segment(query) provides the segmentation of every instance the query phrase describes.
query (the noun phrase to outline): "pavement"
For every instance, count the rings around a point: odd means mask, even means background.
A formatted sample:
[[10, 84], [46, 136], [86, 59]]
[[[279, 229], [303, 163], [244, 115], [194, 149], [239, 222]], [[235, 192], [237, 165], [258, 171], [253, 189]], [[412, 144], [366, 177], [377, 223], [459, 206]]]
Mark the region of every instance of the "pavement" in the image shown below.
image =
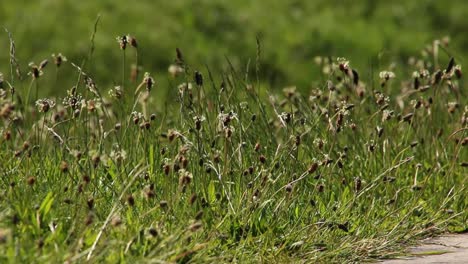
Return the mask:
[[397, 259], [387, 260], [380, 263], [383, 264], [416, 264], [451, 263], [459, 263], [468, 264], [468, 234], [452, 234], [434, 238], [423, 240], [421, 246], [413, 247], [408, 249], [408, 255]]

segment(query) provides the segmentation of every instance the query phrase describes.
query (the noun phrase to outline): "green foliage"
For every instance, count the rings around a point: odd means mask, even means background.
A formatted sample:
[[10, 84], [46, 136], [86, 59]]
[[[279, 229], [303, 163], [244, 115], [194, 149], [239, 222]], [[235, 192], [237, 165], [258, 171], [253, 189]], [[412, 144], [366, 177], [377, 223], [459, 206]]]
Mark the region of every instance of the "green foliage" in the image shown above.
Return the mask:
[[[464, 40], [455, 33], [451, 43], [427, 39], [445, 30], [438, 23], [445, 23], [452, 30], [463, 26], [464, 8], [447, 7], [439, 3], [361, 1], [347, 5], [339, 1], [290, 2], [271, 1], [266, 12], [262, 2], [165, 1], [160, 3], [144, 2], [128, 8], [128, 2], [118, 1], [79, 3], [63, 1], [0, 2], [0, 12], [15, 40], [17, 54], [10, 58], [8, 37], [1, 47], [0, 58], [7, 62], [1, 65], [0, 116], [0, 263], [106, 262], [111, 263], [171, 262], [184, 263], [237, 262], [364, 262], [390, 257], [415, 240], [448, 231], [467, 231], [468, 102], [461, 65], [464, 57], [454, 52]], [[47, 66], [42, 59], [60, 51], [69, 58], [59, 66], [50, 58]], [[131, 79], [130, 68], [137, 62], [148, 72]], [[89, 38], [98, 10], [102, 14], [94, 40]], [[19, 60], [23, 79], [18, 77], [10, 60]], [[413, 32], [406, 26], [411, 23], [418, 29], [431, 25], [431, 31]], [[121, 36], [128, 33], [137, 38], [139, 47], [132, 46], [131, 38]], [[314, 58], [317, 54], [349, 56], [350, 60], [328, 56]], [[170, 63], [175, 67], [172, 76], [165, 71]], [[297, 81], [298, 87], [276, 88]], [[421, 10], [429, 10], [435, 16], [422, 16]], [[425, 42], [432, 43], [419, 54], [420, 46]], [[260, 50], [256, 45], [256, 35], [261, 35]], [[37, 62], [27, 67], [25, 61]], [[176, 56], [175, 47], [183, 53]]]
[[[411, 55], [417, 54], [424, 43], [450, 35], [452, 39], [453, 50], [458, 52], [457, 56], [462, 62], [466, 56], [464, 48], [467, 44], [465, 18], [468, 14], [467, 2], [462, 0], [452, 1], [448, 4], [438, 1], [271, 1], [266, 2], [250, 1], [141, 1], [132, 4], [122, 0], [81, 2], [71, 1], [1, 1], [0, 6], [0, 25], [8, 28], [13, 34], [17, 42], [18, 57], [24, 69], [29, 60], [39, 61], [55, 53], [61, 52], [79, 65], [88, 52], [88, 42], [96, 16], [101, 13], [101, 20], [95, 42], [95, 52], [92, 61], [107, 61], [103, 64], [88, 63], [89, 71], [96, 74], [99, 83], [108, 86], [119, 82], [121, 55], [114, 40], [116, 36], [131, 34], [139, 40], [142, 57], [139, 64], [151, 72], [165, 73], [171, 62], [176, 46], [184, 50], [187, 61], [198, 68], [210, 65], [218, 74], [228, 67], [224, 56], [229, 57], [237, 68], [244, 68], [256, 54], [256, 36], [262, 40], [262, 79], [273, 87], [294, 84], [307, 89], [311, 75], [316, 77], [318, 70], [313, 63], [314, 56], [348, 56], [357, 67], [370, 70], [369, 65], [385, 64], [392, 60], [400, 64]], [[63, 90], [72, 86], [70, 79], [61, 79], [55, 87], [42, 88], [48, 90]], [[0, 38], [0, 51], [8, 48], [8, 39]], [[2, 52], [0, 60], [4, 66], [8, 61], [8, 52]]]

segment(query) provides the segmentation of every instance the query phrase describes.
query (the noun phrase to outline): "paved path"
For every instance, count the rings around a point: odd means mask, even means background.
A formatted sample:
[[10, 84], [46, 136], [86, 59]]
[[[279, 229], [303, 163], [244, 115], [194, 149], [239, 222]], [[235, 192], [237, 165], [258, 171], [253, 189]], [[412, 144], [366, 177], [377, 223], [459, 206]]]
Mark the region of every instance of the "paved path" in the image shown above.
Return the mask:
[[410, 248], [409, 251], [410, 257], [406, 257], [398, 259], [383, 261], [382, 264], [415, 264], [438, 263], [459, 263], [468, 264], [468, 234], [462, 234], [458, 235], [448, 235], [437, 238], [434, 238], [423, 241], [421, 246]]

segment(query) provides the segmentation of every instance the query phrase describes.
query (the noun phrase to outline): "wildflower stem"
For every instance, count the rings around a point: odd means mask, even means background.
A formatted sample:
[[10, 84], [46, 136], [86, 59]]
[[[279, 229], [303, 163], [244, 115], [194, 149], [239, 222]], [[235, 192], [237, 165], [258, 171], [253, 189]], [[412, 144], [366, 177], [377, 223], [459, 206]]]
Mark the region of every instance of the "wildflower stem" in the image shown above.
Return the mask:
[[35, 91], [36, 89], [35, 93], [35, 97], [34, 102], [38, 100], [38, 97], [39, 85], [37, 81], [35, 83]]
[[138, 50], [136, 47], [135, 52], [135, 58], [136, 56], [135, 60], [136, 68], [135, 80], [138, 81], [139, 70], [138, 66], [139, 68], [139, 61]]
[[59, 67], [54, 67], [56, 68], [55, 73], [55, 77], [54, 86], [56, 86], [58, 81]]
[[126, 53], [124, 48], [123, 53], [123, 58], [122, 73], [122, 90], [125, 90], [125, 74], [126, 58]]
[[34, 77], [31, 81], [27, 91], [25, 104], [24, 105], [25, 109], [26, 107], [26, 110], [29, 104], [31, 90], [35, 80]]

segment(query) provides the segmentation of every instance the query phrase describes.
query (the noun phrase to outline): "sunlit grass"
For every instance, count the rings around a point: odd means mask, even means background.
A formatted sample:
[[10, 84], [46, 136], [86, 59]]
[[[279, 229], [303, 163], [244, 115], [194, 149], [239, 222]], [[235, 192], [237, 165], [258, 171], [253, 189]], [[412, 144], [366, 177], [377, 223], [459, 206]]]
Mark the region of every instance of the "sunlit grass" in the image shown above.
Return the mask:
[[[101, 87], [85, 62], [63, 61], [29, 66], [30, 75], [17, 74], [14, 49], [11, 53], [10, 73], [3, 73], [0, 100], [1, 133], [0, 262], [181, 262], [331, 262], [364, 261], [392, 256], [412, 240], [447, 231], [461, 231], [467, 228], [466, 171], [468, 156], [466, 152], [468, 112], [466, 96], [458, 63], [445, 54], [429, 51], [429, 55], [399, 69], [381, 68], [369, 77], [360, 75], [350, 62], [342, 58], [316, 58], [323, 73], [321, 85], [301, 94], [294, 86], [277, 91], [268, 91], [249, 70], [234, 68], [215, 78], [209, 69], [192, 69], [179, 49], [175, 55], [174, 65], [168, 76], [155, 76], [147, 69], [136, 77], [130, 73], [138, 46], [125, 41], [133, 39], [119, 37], [123, 73], [115, 73], [123, 80], [114, 87]], [[54, 89], [58, 93], [52, 98], [39, 98], [40, 88], [55, 85], [43, 77], [50, 74], [77, 81], [71, 89]], [[68, 76], [61, 75], [60, 67], [72, 68], [75, 74]], [[162, 87], [157, 80], [170, 77], [171, 87]], [[251, 69], [261, 69], [261, 57], [257, 57]], [[158, 99], [153, 93], [165, 89], [167, 96]], [[395, 71], [406, 72], [407, 76], [397, 76]], [[93, 61], [95, 67], [106, 62]]]

